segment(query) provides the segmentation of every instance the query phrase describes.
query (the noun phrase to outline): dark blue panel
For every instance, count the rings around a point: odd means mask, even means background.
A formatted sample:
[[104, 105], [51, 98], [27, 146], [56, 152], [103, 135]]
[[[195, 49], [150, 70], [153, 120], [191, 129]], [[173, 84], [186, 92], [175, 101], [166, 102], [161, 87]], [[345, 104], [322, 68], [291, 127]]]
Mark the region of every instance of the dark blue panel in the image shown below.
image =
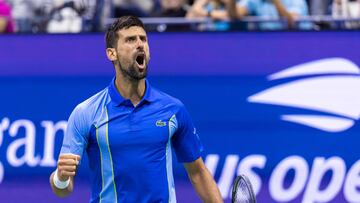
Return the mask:
[[[153, 75], [251, 75], [268, 74], [283, 68], [312, 60], [330, 57], [345, 57], [359, 64], [360, 60], [355, 50], [360, 50], [360, 32], [324, 32], [314, 33], [310, 32], [294, 33], [273, 32], [267, 33], [149, 33], [149, 40], [151, 53], [150, 72]], [[38, 35], [34, 36], [18, 35], [12, 35], [0, 36], [0, 75], [6, 76], [10, 75], [39, 76], [73, 76], [96, 76], [100, 75], [108, 76], [113, 74], [113, 68], [111, 63], [106, 60], [104, 38], [102, 34], [92, 35]]]

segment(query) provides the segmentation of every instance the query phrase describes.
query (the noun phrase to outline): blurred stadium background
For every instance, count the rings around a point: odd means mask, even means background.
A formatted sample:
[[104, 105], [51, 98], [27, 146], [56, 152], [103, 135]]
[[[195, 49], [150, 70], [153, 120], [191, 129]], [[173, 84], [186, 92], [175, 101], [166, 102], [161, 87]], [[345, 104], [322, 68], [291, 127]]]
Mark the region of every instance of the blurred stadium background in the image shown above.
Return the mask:
[[[218, 184], [225, 202], [229, 202], [232, 181], [239, 172], [248, 175], [253, 184], [259, 202], [300, 202], [304, 203], [327, 202], [360, 202], [360, 127], [358, 121], [360, 117], [360, 1], [336, 0], [150, 0], [0, 0], [0, 42], [0, 203], [25, 202], [88, 202], [90, 191], [86, 157], [81, 166], [76, 182], [75, 192], [65, 200], [53, 196], [47, 179], [55, 167], [68, 115], [77, 104], [107, 86], [114, 74], [112, 64], [107, 61], [103, 36], [106, 26], [119, 16], [130, 14], [140, 16], [147, 27], [152, 58], [150, 63], [149, 78], [152, 85], [182, 100], [191, 114], [205, 148], [204, 159]], [[174, 169], [178, 202], [200, 202], [192, 188], [182, 166], [175, 162]]]

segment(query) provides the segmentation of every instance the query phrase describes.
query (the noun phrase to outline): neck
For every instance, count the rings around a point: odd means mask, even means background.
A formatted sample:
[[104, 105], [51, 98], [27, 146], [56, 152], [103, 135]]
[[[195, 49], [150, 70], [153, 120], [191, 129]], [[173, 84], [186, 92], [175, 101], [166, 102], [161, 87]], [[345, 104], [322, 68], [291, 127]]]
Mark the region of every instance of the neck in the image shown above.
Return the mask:
[[131, 80], [127, 78], [121, 76], [117, 74], [115, 82], [115, 85], [118, 91], [121, 95], [123, 97], [130, 100], [134, 106], [137, 106], [143, 97], [145, 93], [145, 79], [137, 80]]

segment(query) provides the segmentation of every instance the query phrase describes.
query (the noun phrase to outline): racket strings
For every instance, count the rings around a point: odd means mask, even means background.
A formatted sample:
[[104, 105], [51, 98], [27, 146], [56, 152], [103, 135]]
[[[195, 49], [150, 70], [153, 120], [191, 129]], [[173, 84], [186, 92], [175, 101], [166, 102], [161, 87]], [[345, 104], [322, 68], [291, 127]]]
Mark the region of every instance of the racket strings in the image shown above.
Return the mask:
[[235, 180], [233, 185], [232, 194], [232, 203], [256, 203], [256, 198], [251, 184], [249, 180], [246, 176], [242, 175], [239, 175]]
[[235, 202], [238, 203], [253, 203], [250, 201], [252, 198], [249, 189], [246, 182], [242, 179], [240, 179], [238, 184], [237, 185], [236, 192], [237, 190], [235, 197]]

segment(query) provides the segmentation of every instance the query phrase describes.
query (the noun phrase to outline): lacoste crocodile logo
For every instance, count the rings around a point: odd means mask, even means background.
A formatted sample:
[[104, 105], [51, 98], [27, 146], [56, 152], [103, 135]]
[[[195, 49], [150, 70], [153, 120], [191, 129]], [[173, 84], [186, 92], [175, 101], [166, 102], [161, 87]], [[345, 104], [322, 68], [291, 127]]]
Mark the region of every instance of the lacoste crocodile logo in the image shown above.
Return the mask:
[[157, 128], [158, 127], [162, 127], [166, 126], [166, 122], [161, 120], [157, 120], [156, 123]]

